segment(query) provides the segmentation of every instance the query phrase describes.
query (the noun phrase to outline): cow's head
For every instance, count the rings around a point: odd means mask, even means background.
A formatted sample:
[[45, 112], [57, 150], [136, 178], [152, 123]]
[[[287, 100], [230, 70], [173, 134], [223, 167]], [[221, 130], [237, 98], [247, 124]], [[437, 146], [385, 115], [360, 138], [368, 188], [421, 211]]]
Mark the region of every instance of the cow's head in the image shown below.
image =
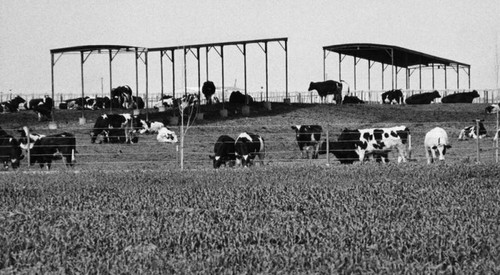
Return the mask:
[[[23, 153], [22, 155], [22, 150], [19, 144], [19, 143], [14, 137], [10, 136], [5, 136], [0, 138], [1, 142], [0, 143], [4, 157], [8, 158], [10, 161], [12, 169], [16, 169], [20, 166], [20, 162], [24, 157]], [[8, 168], [8, 163], [4, 163], [4, 168]]]
[[441, 97], [438, 91], [436, 90], [432, 92], [432, 96], [435, 98], [441, 98]]
[[209, 155], [209, 157], [213, 162], [213, 168], [217, 169], [218, 168], [223, 164], [226, 165], [226, 159], [220, 156], [215, 156]]
[[315, 90], [315, 87], [314, 82], [310, 82], [310, 84], [308, 90], [309, 91]]

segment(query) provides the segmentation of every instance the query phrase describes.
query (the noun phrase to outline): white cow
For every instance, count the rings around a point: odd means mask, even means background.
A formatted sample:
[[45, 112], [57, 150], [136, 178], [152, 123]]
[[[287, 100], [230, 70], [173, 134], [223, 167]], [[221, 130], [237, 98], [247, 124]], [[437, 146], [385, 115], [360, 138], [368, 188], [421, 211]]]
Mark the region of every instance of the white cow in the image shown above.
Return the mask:
[[177, 143], [178, 141], [176, 134], [172, 131], [165, 127], [163, 127], [158, 131], [157, 140], [158, 142], [169, 143]]
[[448, 136], [444, 128], [436, 127], [426, 133], [424, 141], [425, 150], [428, 164], [432, 163], [436, 158], [436, 154], [438, 154], [438, 159], [444, 162], [445, 158], [446, 149], [452, 148], [449, 144]]

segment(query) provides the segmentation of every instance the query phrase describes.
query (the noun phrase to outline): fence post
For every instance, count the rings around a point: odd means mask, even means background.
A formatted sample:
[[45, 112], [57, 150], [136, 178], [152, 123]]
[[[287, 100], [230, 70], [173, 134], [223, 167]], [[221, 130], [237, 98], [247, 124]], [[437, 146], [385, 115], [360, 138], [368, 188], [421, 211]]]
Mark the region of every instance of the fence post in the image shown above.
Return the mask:
[[479, 122], [481, 121], [480, 119], [476, 119], [476, 129], [477, 145], [477, 149], [476, 147], [477, 155], [477, 163], [480, 163], [480, 146], [479, 129]]
[[30, 162], [31, 164], [30, 159], [30, 137], [29, 128], [26, 127], [27, 131], [26, 135], [27, 135], [27, 155], [28, 169], [30, 166]]
[[[327, 123], [326, 134], [326, 166], [330, 166], [330, 157], [329, 150], [330, 152], [329, 143], [329, 126]], [[321, 147], [321, 144], [320, 145]]]

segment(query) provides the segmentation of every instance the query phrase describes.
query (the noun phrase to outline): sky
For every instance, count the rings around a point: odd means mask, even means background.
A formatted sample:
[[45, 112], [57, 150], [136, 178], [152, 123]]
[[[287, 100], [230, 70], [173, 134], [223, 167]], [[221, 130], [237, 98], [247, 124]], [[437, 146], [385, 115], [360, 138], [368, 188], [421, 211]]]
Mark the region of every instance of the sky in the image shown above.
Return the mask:
[[[498, 65], [500, 57], [500, 0], [471, 1], [457, 0], [432, 1], [428, 0], [411, 1], [373, 0], [350, 1], [324, 0], [307, 1], [293, 0], [254, 1], [220, 0], [192, 1], [150, 0], [146, 1], [126, 0], [73, 0], [0, 0], [0, 93], [29, 94], [49, 94], [51, 90], [51, 76], [50, 49], [74, 46], [108, 44], [147, 47], [159, 47], [288, 37], [288, 79], [289, 91], [307, 91], [310, 81], [323, 81], [323, 46], [348, 43], [374, 43], [398, 46], [458, 61], [471, 65], [471, 89], [493, 89], [499, 86]], [[54, 70], [54, 88], [56, 93], [81, 93], [80, 54], [64, 54], [58, 58]], [[91, 54], [84, 63], [84, 85], [86, 93], [107, 93], [109, 89], [109, 63], [107, 55]], [[139, 60], [139, 86], [135, 86], [135, 56], [128, 54], [119, 54], [113, 61], [113, 86], [128, 85], [142, 93], [145, 89], [145, 67], [143, 61]], [[247, 83], [249, 91], [260, 91], [265, 85], [265, 55], [257, 44], [247, 46]], [[270, 43], [268, 52], [269, 64], [269, 91], [285, 91], [285, 55], [280, 43]], [[236, 46], [224, 48], [225, 86], [244, 86], [243, 56]], [[159, 93], [161, 89], [159, 53], [149, 53], [148, 58], [148, 89], [150, 94]], [[209, 51], [209, 80], [221, 87], [221, 60], [215, 51]], [[188, 54], [186, 64], [188, 86], [197, 86], [197, 61], [193, 54]], [[367, 63], [362, 60], [357, 64], [357, 90], [367, 90]], [[331, 53], [326, 60], [327, 78], [338, 80], [338, 55]], [[343, 77], [352, 86], [354, 68], [352, 58], [347, 56], [342, 64]], [[167, 94], [172, 92], [171, 66], [164, 56], [164, 89]], [[183, 86], [183, 58], [180, 52], [176, 57], [176, 87]], [[375, 65], [371, 77], [371, 89], [381, 89], [381, 69]], [[435, 89], [444, 89], [444, 73], [440, 71], [436, 73]], [[456, 73], [449, 69], [447, 87], [451, 89], [456, 88]], [[201, 84], [206, 80], [205, 53], [200, 56], [201, 67]], [[424, 89], [430, 89], [430, 70], [423, 70]], [[467, 88], [466, 72], [460, 71], [460, 88]], [[410, 79], [412, 89], [417, 87], [418, 75], [413, 73]], [[404, 87], [404, 78], [398, 78], [398, 85]], [[385, 82], [385, 88], [391, 86]]]

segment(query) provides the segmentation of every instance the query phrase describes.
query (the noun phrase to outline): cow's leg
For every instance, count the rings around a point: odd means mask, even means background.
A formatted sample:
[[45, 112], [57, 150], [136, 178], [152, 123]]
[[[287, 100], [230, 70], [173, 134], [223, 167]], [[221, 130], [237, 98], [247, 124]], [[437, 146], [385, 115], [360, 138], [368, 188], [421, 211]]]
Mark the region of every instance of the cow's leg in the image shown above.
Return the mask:
[[432, 154], [432, 150], [434, 149], [430, 148], [425, 148], [425, 151], [427, 160], [427, 164], [431, 164], [433, 162], [433, 158], [431, 156], [429, 152], [430, 149]]
[[434, 161], [436, 158], [437, 160], [436, 151], [437, 150], [439, 149], [435, 148], [437, 149], [431, 148], [432, 160]]

